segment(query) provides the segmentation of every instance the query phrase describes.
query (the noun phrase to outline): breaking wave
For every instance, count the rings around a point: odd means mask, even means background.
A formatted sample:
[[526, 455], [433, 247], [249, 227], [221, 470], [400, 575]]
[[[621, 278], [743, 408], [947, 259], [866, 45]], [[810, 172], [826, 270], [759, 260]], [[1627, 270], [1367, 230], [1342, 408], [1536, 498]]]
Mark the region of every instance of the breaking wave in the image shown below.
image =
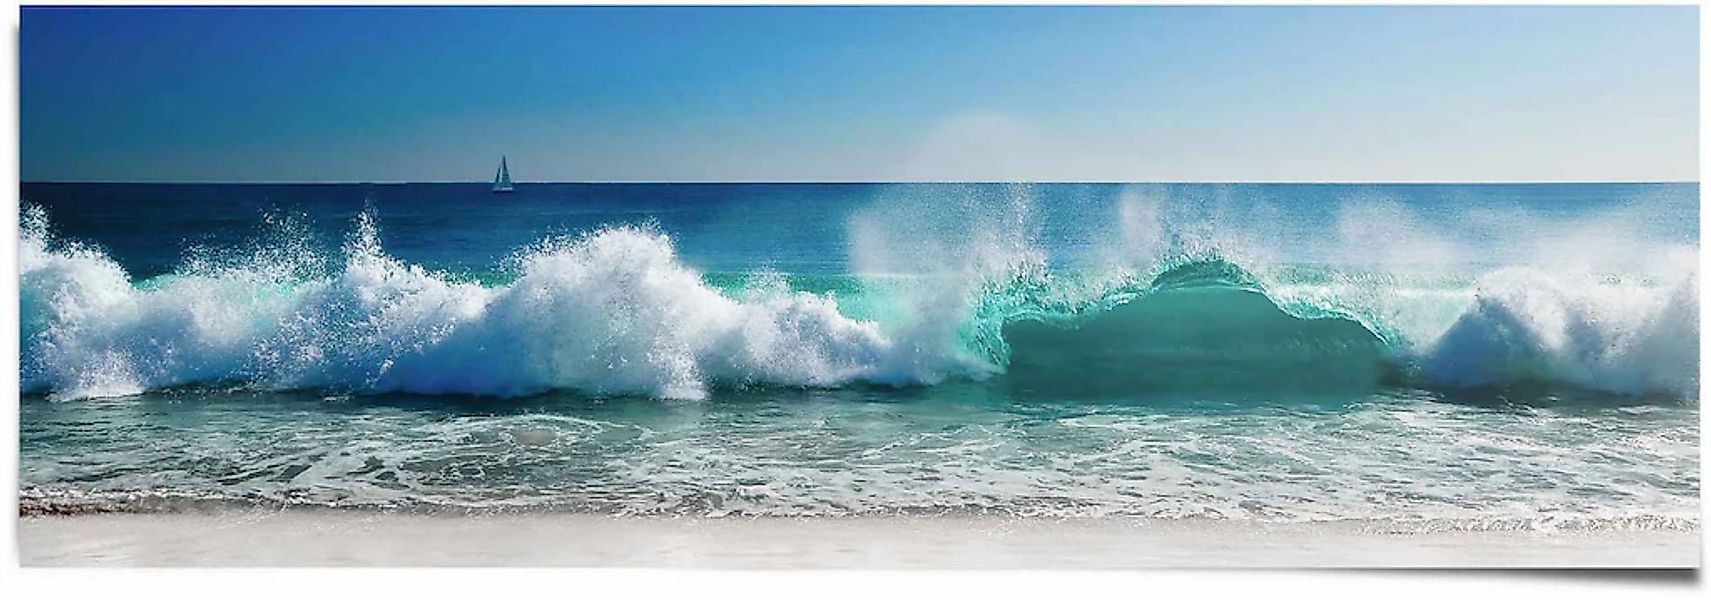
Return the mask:
[[[185, 385], [515, 397], [566, 389], [594, 396], [633, 395], [697, 400], [722, 387], [812, 387], [933, 385], [947, 380], [991, 381], [1051, 393], [1207, 389], [1363, 388], [1399, 382], [1445, 388], [1560, 385], [1621, 394], [1693, 397], [1698, 384], [1698, 289], [1696, 272], [1673, 284], [1569, 281], [1532, 270], [1502, 269], [1457, 289], [1406, 289], [1342, 277], [1331, 284], [1296, 285], [1259, 275], [1230, 258], [1207, 254], [1175, 256], [1145, 274], [1055, 274], [1023, 263], [970, 278], [921, 277], [888, 287], [876, 281], [855, 297], [792, 290], [785, 275], [755, 276], [741, 286], [718, 287], [678, 259], [670, 236], [646, 227], [611, 227], [574, 237], [546, 239], [512, 257], [508, 282], [484, 285], [405, 263], [383, 252], [372, 216], [361, 215], [335, 264], [291, 244], [246, 256], [192, 261], [172, 275], [137, 282], [98, 248], [55, 239], [44, 211], [28, 208], [21, 233], [21, 374], [23, 391], [65, 398], [120, 396]], [[1402, 300], [1424, 298], [1438, 317], [1416, 324]]]

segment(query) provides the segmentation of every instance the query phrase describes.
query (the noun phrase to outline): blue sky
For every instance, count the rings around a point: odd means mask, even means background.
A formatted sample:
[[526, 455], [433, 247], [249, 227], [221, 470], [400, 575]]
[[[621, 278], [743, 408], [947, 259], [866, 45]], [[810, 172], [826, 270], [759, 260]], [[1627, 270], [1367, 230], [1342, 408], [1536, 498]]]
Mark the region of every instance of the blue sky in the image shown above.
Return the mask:
[[472, 181], [491, 178], [499, 155], [507, 154], [520, 181], [1028, 180], [1033, 181], [1498, 181], [1697, 180], [1697, 9], [1693, 7], [1409, 7], [523, 8], [25, 9], [20, 27], [21, 171], [26, 181]]

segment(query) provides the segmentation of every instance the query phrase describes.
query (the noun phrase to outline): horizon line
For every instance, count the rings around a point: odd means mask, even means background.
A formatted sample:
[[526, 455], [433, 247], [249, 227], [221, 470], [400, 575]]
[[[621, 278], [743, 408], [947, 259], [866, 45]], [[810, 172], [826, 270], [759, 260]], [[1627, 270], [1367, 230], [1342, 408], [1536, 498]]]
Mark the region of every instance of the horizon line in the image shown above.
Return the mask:
[[[1576, 180], [1127, 180], [827, 180], [604, 180], [514, 181], [514, 185], [847, 185], [957, 185], [980, 184], [1110, 185], [1141, 184], [1234, 185], [1240, 184], [1259, 185], [1557, 185], [1580, 184], [1699, 184], [1701, 180], [1645, 179]], [[381, 180], [369, 181], [347, 180], [230, 180], [142, 181], [109, 180], [20, 180], [19, 185], [341, 185], [492, 184], [484, 180]]]

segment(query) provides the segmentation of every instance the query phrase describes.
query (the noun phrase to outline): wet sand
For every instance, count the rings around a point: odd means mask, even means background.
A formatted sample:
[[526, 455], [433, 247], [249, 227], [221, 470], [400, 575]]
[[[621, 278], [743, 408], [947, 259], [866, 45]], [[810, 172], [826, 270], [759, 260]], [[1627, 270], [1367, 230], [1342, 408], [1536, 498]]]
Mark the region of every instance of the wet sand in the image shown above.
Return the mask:
[[657, 518], [562, 514], [471, 516], [403, 514], [354, 511], [278, 511], [217, 513], [127, 513], [23, 517], [18, 524], [19, 557], [24, 566], [512, 566], [752, 568], [973, 568], [1328, 567], [1570, 568], [1577, 567], [1697, 568], [1700, 560], [1699, 532], [1665, 530], [1525, 531], [1425, 531], [1375, 523], [1266, 524], [1249, 522], [1104, 519], [1028, 519], [985, 517], [747, 518]]

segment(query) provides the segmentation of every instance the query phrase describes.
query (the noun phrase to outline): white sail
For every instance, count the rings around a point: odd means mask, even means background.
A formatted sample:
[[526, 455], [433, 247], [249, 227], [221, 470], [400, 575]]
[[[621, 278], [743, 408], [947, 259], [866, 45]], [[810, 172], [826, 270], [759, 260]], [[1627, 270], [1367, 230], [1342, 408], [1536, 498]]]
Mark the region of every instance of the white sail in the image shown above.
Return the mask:
[[497, 193], [510, 192], [514, 190], [508, 168], [506, 157], [502, 156], [501, 163], [493, 185], [492, 191]]

